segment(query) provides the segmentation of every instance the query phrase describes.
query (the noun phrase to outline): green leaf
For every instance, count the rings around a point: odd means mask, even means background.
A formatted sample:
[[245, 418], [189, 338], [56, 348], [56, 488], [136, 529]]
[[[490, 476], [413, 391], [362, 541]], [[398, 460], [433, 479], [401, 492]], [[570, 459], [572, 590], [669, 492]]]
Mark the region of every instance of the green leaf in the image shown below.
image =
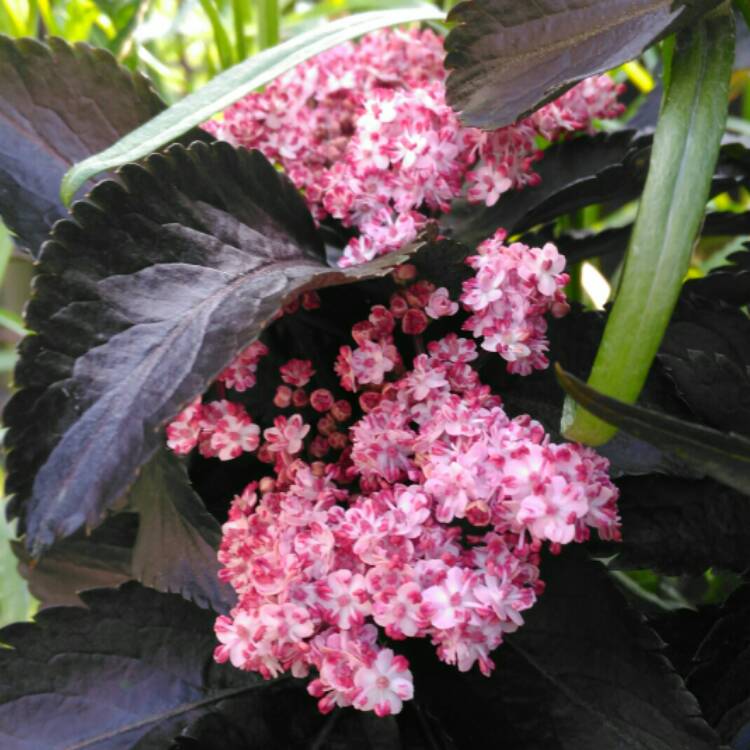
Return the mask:
[[278, 173], [259, 152], [236, 149], [225, 143], [195, 144], [189, 149], [173, 145], [165, 155], [153, 155], [145, 164], [123, 167], [118, 182], [104, 181], [73, 208], [73, 221], [58, 222], [42, 252], [34, 295], [27, 308], [27, 323], [36, 334], [22, 341], [15, 379], [20, 388], [6, 407], [8, 462], [7, 490], [15, 494], [10, 510], [22, 516], [23, 530], [34, 554], [85, 524], [95, 527], [136, 478], [137, 471], [164, 443], [161, 427], [197, 395], [202, 394], [237, 353], [256, 339], [281, 307], [304, 290], [338, 285], [384, 275], [405, 257], [397, 253], [344, 271], [325, 265], [323, 245], [305, 203], [288, 178]]
[[280, 32], [280, 19], [279, 0], [260, 0], [257, 2], [258, 30], [258, 41], [260, 50], [265, 50], [278, 44]]
[[[676, 303], [702, 221], [721, 142], [727, 112], [728, 88], [733, 58], [734, 17], [727, 5], [678, 34], [670, 81], [655, 134], [648, 176], [630, 243], [622, 281], [589, 380], [592, 388], [629, 403], [636, 402]], [[599, 446], [612, 438], [617, 430], [569, 402], [563, 420], [563, 432], [569, 439]]]
[[0, 326], [1, 326], [22, 337], [26, 335], [28, 331], [25, 327], [22, 318], [12, 311], [0, 307]]
[[346, 17], [304, 33], [254, 56], [222, 73], [198, 91], [186, 97], [144, 125], [136, 129], [109, 148], [75, 165], [64, 177], [61, 188], [62, 201], [69, 203], [79, 188], [90, 178], [101, 172], [141, 158], [174, 141], [191, 128], [200, 124], [253, 90], [269, 82], [291, 68], [325, 50], [379, 28], [418, 21], [443, 18], [444, 13], [435, 7], [421, 8], [366, 13]]
[[5, 274], [13, 251], [13, 241], [10, 232], [0, 217], [0, 285], [5, 278]]
[[0, 627], [16, 621], [22, 621], [30, 618], [34, 610], [34, 600], [30, 594], [27, 584], [18, 571], [18, 562], [12, 550], [11, 543], [15, 536], [14, 529], [15, 524], [11, 524], [5, 517], [4, 507], [0, 504]]
[[717, 5], [720, 0], [648, 0], [558, 0], [554, 2], [520, 2], [516, 0], [474, 0], [457, 5], [447, 19], [457, 24], [446, 39], [446, 67], [451, 70], [447, 84], [448, 100], [468, 125], [492, 129], [509, 124], [556, 97], [585, 77], [610, 70], [640, 55], [645, 49], [677, 28], [694, 22], [699, 14]]
[[746, 495], [750, 495], [750, 441], [734, 433], [725, 433], [640, 407], [624, 403], [601, 393], [561, 368], [558, 363], [556, 367], [558, 379], [567, 394], [595, 416], [635, 437], [676, 455], [707, 474]]
[[230, 67], [234, 61], [234, 57], [231, 44], [226, 30], [223, 25], [219, 12], [213, 0], [199, 0], [202, 8], [208, 18], [211, 25], [215, 42], [222, 68], [225, 69]]

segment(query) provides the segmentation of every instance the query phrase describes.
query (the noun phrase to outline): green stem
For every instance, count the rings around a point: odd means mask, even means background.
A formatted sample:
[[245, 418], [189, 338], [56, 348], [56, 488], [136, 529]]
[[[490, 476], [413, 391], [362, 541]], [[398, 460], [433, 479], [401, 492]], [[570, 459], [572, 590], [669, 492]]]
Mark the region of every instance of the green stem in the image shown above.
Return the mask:
[[671, 78], [672, 63], [674, 54], [676, 38], [674, 33], [662, 41], [661, 50], [663, 71], [662, 76], [663, 87], [665, 92], [669, 89]]
[[[730, 4], [726, 2], [696, 24], [680, 32], [677, 38], [671, 72], [654, 138], [649, 171], [630, 243], [621, 286], [607, 324], [589, 380], [589, 385], [602, 393], [628, 403], [636, 403], [675, 306], [703, 217], [727, 116], [729, 83], [733, 60], [734, 22]], [[613, 437], [617, 430], [566, 398], [561, 430], [567, 438], [592, 445], [601, 445]]]
[[280, 24], [278, 0], [257, 0], [258, 4], [258, 45], [260, 51], [274, 46], [279, 43], [280, 35]]

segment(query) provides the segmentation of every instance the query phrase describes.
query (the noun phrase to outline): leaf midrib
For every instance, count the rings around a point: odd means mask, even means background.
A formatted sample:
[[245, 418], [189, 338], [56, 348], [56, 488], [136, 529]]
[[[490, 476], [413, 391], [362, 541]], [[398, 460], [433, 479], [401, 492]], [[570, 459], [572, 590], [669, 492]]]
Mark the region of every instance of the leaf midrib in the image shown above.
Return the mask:
[[84, 750], [92, 747], [101, 742], [113, 739], [138, 729], [146, 727], [155, 723], [171, 719], [194, 710], [265, 687], [291, 680], [291, 676], [285, 676], [232, 690], [226, 690], [201, 700], [184, 703], [170, 710], [151, 715], [139, 721], [124, 725], [113, 730], [65, 747], [60, 750]]
[[[268, 264], [242, 274], [212, 294], [206, 297], [194, 308], [193, 313], [181, 319], [171, 329], [160, 345], [152, 350], [137, 368], [132, 369], [127, 378], [121, 380], [117, 386], [95, 401], [81, 414], [74, 424], [78, 424], [85, 418], [86, 414], [105, 398], [112, 398], [114, 394], [122, 392], [132, 381], [141, 382], [145, 379], [142, 373], [149, 373], [156, 367], [163, 357], [163, 353], [173, 342], [182, 336], [190, 329], [199, 313], [209, 306], [218, 307], [221, 303], [221, 299], [251, 279], [272, 271], [282, 270], [287, 267], [297, 268], [306, 264], [322, 273], [329, 267], [314, 262], [308, 257], [302, 256], [298, 258], [279, 261], [270, 260]], [[69, 468], [64, 477], [59, 477], [57, 483], [59, 489], [54, 498], [47, 498], [44, 516], [49, 518], [53, 505], [59, 504], [61, 498], [67, 496], [71, 481], [81, 466], [88, 459], [89, 451], [98, 444], [99, 429], [91, 432], [85, 445], [77, 454], [75, 460], [68, 464]], [[64, 434], [60, 441], [56, 444], [40, 470], [40, 475], [65, 439]], [[161, 319], [157, 324], [169, 323], [170, 319]], [[109, 346], [111, 340], [100, 346]], [[208, 266], [197, 266], [202, 269]], [[40, 535], [38, 530], [34, 536]], [[35, 486], [39, 477], [38, 473]], [[317, 275], [313, 272], [311, 276]]]

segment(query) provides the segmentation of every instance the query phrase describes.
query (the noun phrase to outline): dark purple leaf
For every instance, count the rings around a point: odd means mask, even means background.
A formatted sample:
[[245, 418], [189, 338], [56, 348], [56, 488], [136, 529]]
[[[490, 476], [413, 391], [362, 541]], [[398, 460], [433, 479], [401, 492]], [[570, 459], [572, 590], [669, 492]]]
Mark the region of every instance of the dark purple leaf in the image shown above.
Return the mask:
[[750, 724], [750, 585], [745, 584], [731, 595], [722, 608], [719, 619], [701, 645], [695, 658], [696, 665], [688, 678], [688, 683], [700, 701], [707, 719], [715, 726], [723, 741], [738, 749], [746, 746]]
[[606, 554], [617, 554], [616, 567], [624, 569], [652, 568], [666, 575], [696, 574], [715, 567], [741, 572], [750, 567], [750, 504], [745, 496], [711, 480], [690, 480], [668, 476], [650, 475], [639, 477], [622, 477], [616, 480], [620, 493], [619, 507], [622, 519], [623, 543], [607, 545]]
[[0, 35], [0, 214], [7, 226], [17, 234], [20, 242], [36, 255], [52, 224], [67, 214], [59, 196], [60, 179], [72, 164], [110, 145], [131, 130], [160, 112], [165, 106], [145, 78], [120, 66], [109, 52], [82, 44], [71, 46], [57, 37], [50, 39], [48, 45], [29, 39], [13, 40]]
[[175, 457], [164, 450], [159, 452], [143, 468], [129, 494], [127, 511], [114, 514], [91, 533], [80, 531], [57, 542], [38, 559], [34, 561], [21, 542], [14, 543], [14, 551], [21, 561], [21, 572], [29, 580], [29, 588], [43, 607], [80, 604], [78, 592], [93, 588], [115, 586], [132, 579], [163, 592], [178, 593], [201, 606], [226, 613], [235, 601], [230, 587], [219, 583], [217, 552], [221, 536], [220, 525], [206, 510], [201, 499], [191, 487], [186, 472]]
[[186, 473], [175, 457], [162, 450], [144, 466], [129, 495], [130, 505], [140, 513], [140, 524], [132, 555], [132, 577], [146, 585], [165, 592], [178, 593], [204, 607], [210, 607], [225, 614], [235, 602], [234, 593], [228, 585], [219, 583], [217, 552], [221, 536], [220, 526], [205, 508], [201, 499], [191, 487]]
[[457, 24], [446, 39], [446, 67], [451, 70], [447, 85], [449, 101], [468, 125], [491, 129], [509, 124], [559, 95], [583, 78], [612, 69], [638, 56], [649, 46], [718, 4], [719, 0], [694, 0], [686, 2], [667, 0], [552, 0], [526, 3], [515, 0], [469, 0], [456, 6], [448, 18]]
[[750, 495], [750, 440], [734, 433], [726, 433], [673, 417], [665, 413], [625, 403], [600, 393], [557, 365], [557, 377], [565, 391], [589, 412], [640, 440], [650, 443], [659, 449], [673, 454], [709, 475], [744, 494]]
[[81, 594], [86, 607], [48, 609], [37, 615], [37, 622], [12, 625], [0, 631], [0, 642], [12, 648], [0, 648], [0, 746], [5, 750], [213, 750], [310, 750], [346, 750], [364, 748], [375, 750], [433, 750], [428, 734], [408, 704], [400, 716], [385, 720], [347, 708], [323, 717], [302, 682], [285, 676], [270, 682], [227, 665], [216, 665], [212, 657], [216, 642], [213, 630], [214, 615], [175, 595], [159, 593], [131, 582], [116, 590], [99, 589]]
[[580, 549], [567, 549], [558, 557], [548, 557], [542, 567], [542, 578], [548, 586], [536, 605], [524, 615], [525, 624], [492, 654], [498, 666], [489, 679], [473, 671], [461, 676], [454, 668], [434, 663], [429, 646], [418, 648], [416, 690], [451, 735], [466, 737], [465, 748], [493, 747], [500, 736], [504, 746], [517, 750], [601, 750], [605, 748], [629, 748], [641, 750], [713, 750], [719, 746], [715, 736], [701, 716], [696, 700], [661, 653], [663, 642], [628, 605], [601, 565], [586, 558]]
[[661, 346], [659, 359], [665, 371], [674, 382], [677, 392], [695, 417], [703, 423], [718, 429], [750, 436], [750, 321], [744, 312], [721, 301], [703, 298], [695, 294], [703, 288], [689, 285], [684, 292]]
[[[632, 129], [610, 133], [598, 133], [592, 136], [582, 136], [554, 144], [547, 149], [535, 168], [541, 179], [540, 185], [506, 192], [493, 207], [456, 200], [451, 210], [442, 220], [442, 228], [445, 234], [471, 247], [492, 235], [499, 228], [515, 233], [529, 230], [538, 225], [547, 223], [589, 205], [600, 204], [621, 205], [637, 198], [642, 190], [649, 164], [651, 136], [641, 136]], [[747, 142], [733, 136], [722, 148], [711, 187], [711, 196], [739, 186], [746, 179], [750, 157]], [[733, 232], [744, 228], [748, 219], [740, 217], [725, 218], [724, 225]], [[720, 228], [718, 219], [709, 214], [706, 225], [706, 234], [716, 233]], [[629, 238], [629, 230], [610, 230], [626, 245]], [[611, 239], [611, 232], [604, 232], [605, 240]]]
[[[722, 301], [729, 305], [736, 306], [742, 306], [750, 303], [750, 250], [745, 249], [732, 254], [727, 259], [731, 262], [715, 269], [706, 276], [699, 279], [692, 279], [686, 282], [685, 289], [702, 297], [717, 301]], [[730, 232], [730, 234], [741, 234], [746, 232], [742, 231]]]
[[443, 220], [444, 228], [453, 238], [472, 246], [491, 235], [499, 228], [515, 233], [546, 222], [584, 206], [615, 199], [625, 201], [634, 199], [640, 192], [647, 172], [650, 139], [634, 139], [634, 131], [622, 131], [615, 133], [581, 137], [555, 144], [545, 151], [544, 156], [534, 168], [541, 178], [540, 185], [508, 192], [492, 207], [456, 201], [451, 211]]
[[36, 333], [22, 342], [15, 380], [20, 389], [6, 407], [8, 459], [7, 489], [14, 494], [9, 512], [20, 517], [30, 550], [36, 553], [85, 524], [92, 527], [133, 482], [137, 472], [164, 442], [161, 427], [194, 397], [204, 391], [237, 352], [256, 339], [282, 305], [303, 291], [384, 274], [404, 256], [395, 255], [345, 271], [328, 268], [323, 261], [323, 249], [305, 204], [288, 179], [280, 175], [260, 153], [233, 149], [228, 144], [195, 144], [189, 149], [173, 145], [166, 155], [152, 155], [144, 166], [125, 166], [116, 182], [100, 183], [88, 199], [75, 205], [72, 220], [58, 222], [41, 255], [33, 298], [27, 309], [27, 325]]
[[132, 579], [132, 548], [138, 532], [138, 516], [134, 513], [118, 513], [109, 518], [90, 534], [80, 531], [54, 544], [40, 560], [33, 560], [21, 542], [13, 542], [12, 547], [19, 560], [19, 571], [27, 579], [30, 592], [40, 603], [41, 608], [56, 606], [82, 606], [78, 592], [93, 588], [114, 587]]

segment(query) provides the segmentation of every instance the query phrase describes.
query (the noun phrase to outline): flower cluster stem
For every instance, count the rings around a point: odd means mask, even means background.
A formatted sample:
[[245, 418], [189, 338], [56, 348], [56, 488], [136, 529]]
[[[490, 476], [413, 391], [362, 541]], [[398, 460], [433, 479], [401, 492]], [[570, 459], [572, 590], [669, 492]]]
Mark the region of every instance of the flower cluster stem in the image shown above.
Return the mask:
[[[655, 135], [648, 175], [628, 251], [622, 283], [606, 327], [588, 383], [596, 390], [625, 402], [634, 403], [640, 394], [677, 301], [703, 217], [727, 117], [729, 81], [732, 69], [734, 45], [734, 21], [730, 4], [726, 2], [699, 22], [682, 30], [677, 36], [670, 79], [667, 86]], [[601, 445], [613, 437], [617, 429], [595, 417], [568, 398], [563, 415], [562, 430], [567, 438], [591, 445]]]

